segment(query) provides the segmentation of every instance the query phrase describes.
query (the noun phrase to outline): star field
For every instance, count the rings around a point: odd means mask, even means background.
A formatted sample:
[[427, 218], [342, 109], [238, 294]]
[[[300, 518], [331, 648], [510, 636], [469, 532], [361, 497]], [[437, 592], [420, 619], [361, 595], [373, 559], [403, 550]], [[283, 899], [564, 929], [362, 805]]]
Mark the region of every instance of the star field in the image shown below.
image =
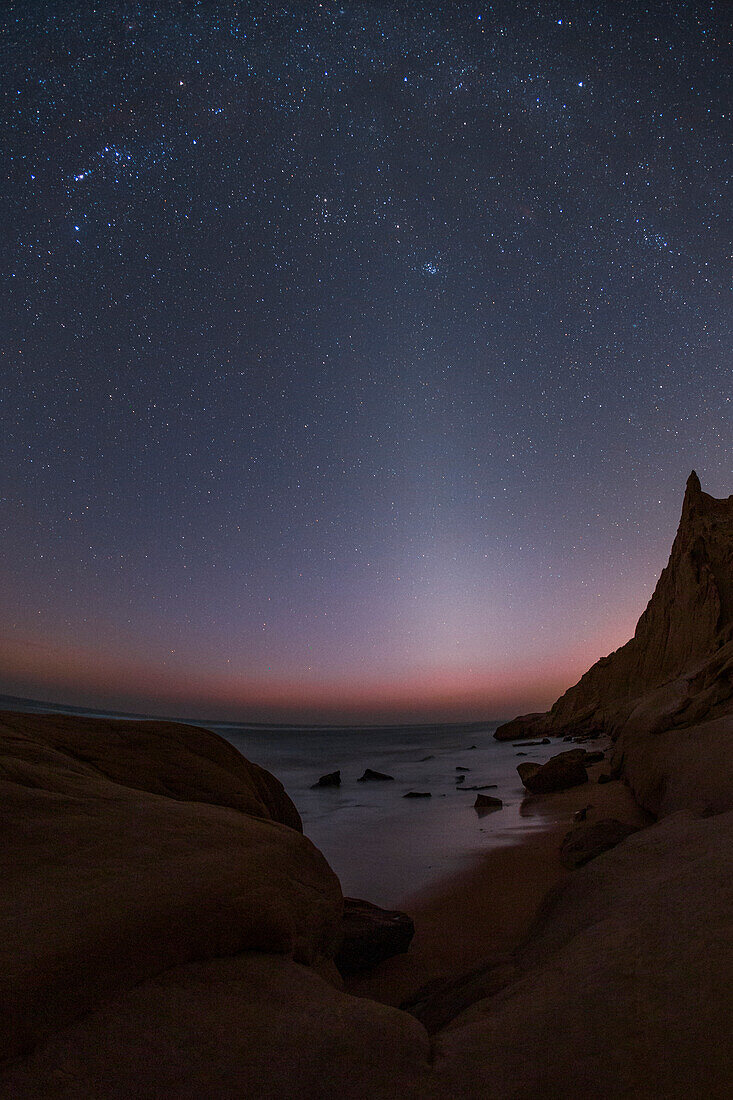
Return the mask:
[[733, 421], [731, 356], [730, 7], [723, 3], [650, 3], [340, 4], [39, 2], [3, 6], [0, 128], [3, 156], [0, 325], [0, 582], [3, 586], [0, 691], [143, 710], [231, 717], [492, 716], [547, 704], [597, 657], [627, 640], [667, 558], [690, 468], [715, 496], [731, 492]]

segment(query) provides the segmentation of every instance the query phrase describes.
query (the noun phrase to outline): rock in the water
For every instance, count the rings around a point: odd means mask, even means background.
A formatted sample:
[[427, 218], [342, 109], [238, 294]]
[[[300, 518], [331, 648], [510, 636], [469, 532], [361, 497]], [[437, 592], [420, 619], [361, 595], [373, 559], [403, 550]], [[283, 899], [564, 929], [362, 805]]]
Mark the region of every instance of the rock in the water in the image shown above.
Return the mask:
[[344, 898], [343, 937], [341, 946], [335, 957], [336, 966], [342, 974], [350, 974], [371, 968], [388, 958], [407, 951], [414, 934], [414, 924], [411, 918], [403, 912], [386, 910], [360, 899]]
[[462, 784], [465, 780], [465, 775], [459, 775], [459, 776], [455, 778], [455, 781], [456, 785]]
[[574, 820], [578, 822], [582, 822], [586, 820], [588, 812], [592, 807], [592, 803], [575, 812], [574, 816]]
[[564, 838], [561, 845], [561, 860], [566, 867], [573, 868], [581, 866], [618, 844], [631, 834], [638, 831], [638, 827], [621, 822], [616, 819], [611, 818], [593, 822], [587, 822], [571, 830]]
[[319, 779], [316, 783], [312, 785], [312, 789], [328, 787], [338, 787], [341, 783], [341, 774], [339, 769], [337, 771], [323, 775]]
[[420, 798], [431, 798], [431, 792], [413, 791], [409, 791], [402, 796], [405, 798], [409, 798], [413, 799]]
[[435, 759], [435, 758], [434, 754], [430, 754], [420, 759], [422, 760], [418, 761], [421, 762], [426, 762]]
[[517, 769], [523, 784], [528, 791], [535, 794], [548, 793], [573, 787], [587, 782], [587, 773], [583, 764], [580, 760], [563, 758], [566, 754], [561, 754], [540, 765], [528, 762], [519, 765]]
[[477, 794], [474, 804], [474, 808], [478, 810], [497, 810], [503, 808], [503, 803], [501, 799], [491, 796], [481, 794]]
[[394, 777], [369, 768], [366, 768], [362, 776], [357, 781], [361, 782], [368, 781], [387, 781], [394, 780]]
[[463, 772], [468, 772], [472, 769], [469, 768], [460, 766], [456, 766], [456, 771]]

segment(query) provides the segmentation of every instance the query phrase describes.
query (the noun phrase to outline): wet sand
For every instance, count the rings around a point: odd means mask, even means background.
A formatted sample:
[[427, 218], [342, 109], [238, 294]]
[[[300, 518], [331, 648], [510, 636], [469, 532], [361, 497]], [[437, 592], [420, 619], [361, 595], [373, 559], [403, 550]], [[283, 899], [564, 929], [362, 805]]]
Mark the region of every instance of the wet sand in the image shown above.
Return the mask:
[[522, 815], [536, 820], [537, 828], [523, 833], [516, 845], [491, 849], [467, 871], [440, 883], [431, 891], [403, 900], [399, 907], [413, 916], [416, 930], [409, 952], [386, 961], [372, 972], [349, 979], [344, 985], [348, 992], [396, 1006], [411, 998], [424, 986], [435, 981], [453, 980], [476, 968], [500, 962], [526, 940], [548, 892], [573, 874], [560, 863], [559, 852], [561, 841], [574, 824], [573, 814], [590, 803], [589, 822], [611, 817], [639, 826], [651, 820], [637, 805], [629, 789], [620, 781], [598, 785], [597, 778], [608, 766], [600, 763], [588, 768], [589, 783], [555, 794], [528, 796], [522, 804]]

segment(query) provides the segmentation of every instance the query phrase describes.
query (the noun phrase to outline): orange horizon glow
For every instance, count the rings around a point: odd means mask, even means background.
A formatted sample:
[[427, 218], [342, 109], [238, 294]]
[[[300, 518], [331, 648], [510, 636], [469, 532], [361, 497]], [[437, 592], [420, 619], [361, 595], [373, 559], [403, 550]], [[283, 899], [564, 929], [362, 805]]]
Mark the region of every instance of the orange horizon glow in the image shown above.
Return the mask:
[[605, 631], [571, 651], [538, 660], [510, 660], [481, 667], [447, 668], [426, 664], [389, 676], [379, 675], [315, 677], [241, 676], [233, 672], [204, 671], [131, 657], [123, 658], [81, 646], [74, 648], [21, 639], [1, 641], [0, 652], [6, 682], [14, 687], [11, 693], [50, 702], [142, 713], [226, 721], [359, 722], [489, 720], [547, 708], [584, 673], [591, 664], [621, 644]]

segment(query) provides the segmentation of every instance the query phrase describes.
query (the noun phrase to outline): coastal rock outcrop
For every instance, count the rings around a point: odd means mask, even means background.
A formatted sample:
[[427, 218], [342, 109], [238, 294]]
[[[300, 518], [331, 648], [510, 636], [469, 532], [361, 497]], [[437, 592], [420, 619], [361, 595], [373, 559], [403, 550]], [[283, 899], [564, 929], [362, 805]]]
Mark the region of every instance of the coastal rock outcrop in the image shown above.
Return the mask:
[[[289, 823], [295, 812], [280, 784], [208, 731], [167, 723], [135, 723], [3, 713], [0, 717], [0, 797], [3, 814], [0, 1001], [0, 1096], [103, 1100], [131, 1096], [268, 1100], [296, 1093], [305, 1100], [474, 1100], [478, 1097], [692, 1096], [727, 1097], [732, 1072], [728, 1015], [732, 964], [729, 931], [733, 894], [733, 812], [710, 817], [681, 812], [638, 832], [573, 873], [547, 901], [525, 946], [429, 1005], [436, 1028], [431, 1040], [418, 1017], [342, 991], [332, 962], [351, 914], [353, 950], [385, 940], [403, 950], [411, 935], [410, 919], [355, 900], [344, 904], [338, 882], [317, 850]], [[127, 752], [126, 735], [139, 751]]]
[[572, 752], [554, 757], [541, 765], [529, 762], [518, 765], [517, 770], [525, 788], [533, 794], [543, 794], [562, 790], [588, 782], [587, 772], [580, 758], [575, 757]]
[[616, 741], [612, 764], [623, 772], [643, 806], [657, 815], [685, 807], [704, 808], [719, 812], [733, 806], [733, 548], [733, 496], [719, 500], [703, 492], [694, 470], [687, 482], [681, 518], [668, 563], [629, 643], [599, 661], [544, 714], [525, 715], [498, 728], [495, 735], [500, 740], [515, 740], [518, 736], [575, 735], [606, 732]]

